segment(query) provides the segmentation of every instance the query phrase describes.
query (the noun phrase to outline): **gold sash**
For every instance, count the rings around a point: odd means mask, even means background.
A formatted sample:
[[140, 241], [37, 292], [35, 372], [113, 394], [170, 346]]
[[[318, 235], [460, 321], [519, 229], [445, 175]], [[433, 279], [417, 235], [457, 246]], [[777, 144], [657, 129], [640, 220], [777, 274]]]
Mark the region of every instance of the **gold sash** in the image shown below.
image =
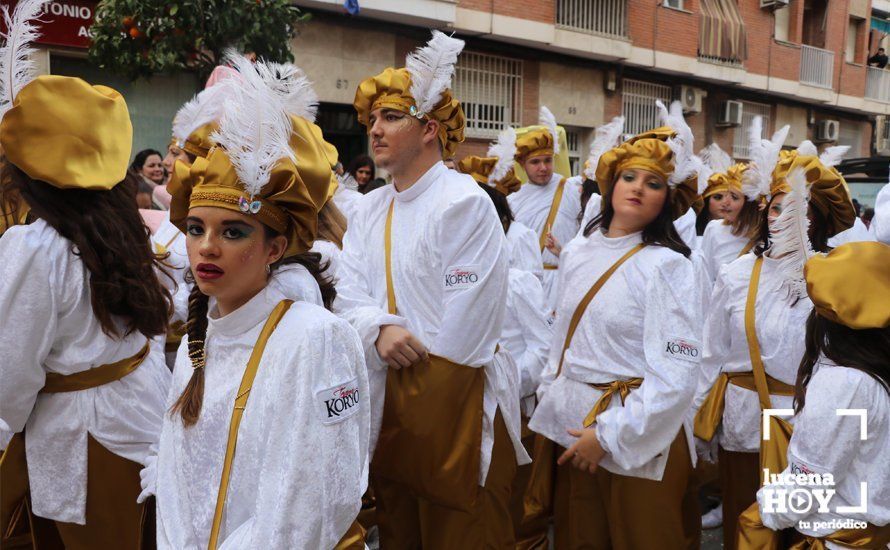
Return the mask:
[[[567, 180], [564, 177], [559, 183], [553, 198], [546, 222], [539, 239], [540, 250], [543, 252], [545, 248], [546, 238], [547, 234], [551, 229], [556, 218], [563, 195], [565, 184]], [[549, 269], [556, 269], [555, 265]]]
[[[524, 514], [523, 522], [546, 513], [552, 505], [555, 459], [555, 446], [553, 442], [540, 434], [535, 434], [532, 470], [523, 502]], [[647, 245], [640, 243], [627, 252], [606, 271], [599, 278], [588, 291], [579, 303], [574, 312], [569, 325], [560, 356], [556, 377], [560, 376], [565, 354], [571, 343], [575, 331], [587, 307], [599, 291], [621, 265]], [[592, 425], [594, 418], [607, 407], [615, 390], [621, 393], [622, 402], [632, 387], [639, 387], [642, 379], [632, 379], [625, 381], [617, 381], [607, 384], [604, 392], [585, 419], [585, 427], [589, 426], [588, 419]]]
[[749, 240], [740, 252], [736, 258], [739, 258], [745, 255], [751, 251], [757, 243], [758, 239], [756, 237]]
[[[720, 375], [696, 415], [694, 423], [694, 435], [706, 441], [710, 441], [721, 424], [724, 410], [725, 393], [729, 383], [753, 391], [757, 391], [753, 372], [725, 372]], [[795, 387], [785, 383], [766, 374], [768, 390], [771, 395], [794, 396]]]
[[[382, 423], [372, 465], [374, 475], [404, 485], [416, 495], [439, 505], [472, 512], [479, 492], [484, 388], [484, 369], [457, 364], [445, 358], [430, 355], [428, 360], [411, 368], [388, 369]], [[394, 315], [397, 311], [391, 264], [393, 201], [389, 208], [385, 228], [385, 261], [388, 311]]]
[[138, 368], [147, 356], [149, 351], [149, 344], [147, 341], [142, 349], [135, 355], [110, 364], [103, 365], [88, 370], [66, 375], [55, 373], [46, 373], [45, 384], [39, 393], [57, 393], [77, 391], [98, 387], [121, 379]]
[[281, 320], [292, 304], [293, 300], [282, 300], [273, 310], [262, 329], [248, 361], [234, 402], [221, 478], [208, 546], [209, 550], [215, 550], [218, 544], [219, 533], [227, 496], [228, 488], [238, 435], [238, 431], [248, 400], [251, 388], [258, 370], [259, 364], [268, 340]]
[[[874, 549], [885, 548], [890, 542], [890, 525], [879, 527], [869, 524], [863, 529], [850, 529], [840, 530], [824, 537], [813, 537], [802, 535], [802, 539], [788, 547], [788, 550], [826, 550], [825, 542], [832, 542], [847, 547], [853, 548]], [[782, 550], [782, 533], [774, 531], [763, 525], [758, 504], [754, 503], [740, 515], [738, 525], [738, 550]]]
[[610, 383], [596, 384], [588, 384], [594, 388], [603, 391], [591, 410], [584, 419], [583, 426], [587, 428], [594, 424], [597, 417], [608, 408], [614, 393], [618, 392], [623, 405], [631, 390], [639, 388], [643, 382], [643, 378], [633, 378], [628, 380], [617, 380]]

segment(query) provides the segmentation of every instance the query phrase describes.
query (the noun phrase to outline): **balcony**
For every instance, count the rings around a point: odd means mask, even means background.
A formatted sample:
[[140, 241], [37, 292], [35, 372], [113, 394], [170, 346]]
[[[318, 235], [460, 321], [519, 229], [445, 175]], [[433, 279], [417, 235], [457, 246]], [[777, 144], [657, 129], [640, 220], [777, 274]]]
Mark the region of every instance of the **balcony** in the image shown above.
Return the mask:
[[867, 76], [865, 97], [873, 100], [890, 103], [890, 70], [873, 67], [867, 67]]
[[832, 89], [834, 58], [834, 52], [802, 44], [801, 49], [800, 78], [800, 82], [814, 86], [830, 89]]
[[557, 8], [556, 27], [579, 32], [616, 38], [627, 38], [627, 13], [626, 0], [557, 0]]

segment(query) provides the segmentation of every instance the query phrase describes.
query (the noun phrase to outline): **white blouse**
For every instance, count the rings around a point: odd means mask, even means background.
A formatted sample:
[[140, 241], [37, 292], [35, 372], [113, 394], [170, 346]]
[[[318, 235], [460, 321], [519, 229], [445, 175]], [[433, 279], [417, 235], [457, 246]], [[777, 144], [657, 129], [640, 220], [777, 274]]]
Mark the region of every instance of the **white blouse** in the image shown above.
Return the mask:
[[[803, 484], [806, 488], [837, 491], [829, 502], [827, 511], [820, 511], [817, 503], [807, 510], [796, 512], [788, 504], [800, 510], [801, 505], [791, 502], [790, 490], [802, 487], [798, 485], [782, 487], [789, 491], [781, 493], [768, 487], [761, 488], [757, 495], [764, 524], [773, 529], [792, 527], [809, 536], [824, 536], [838, 530], [825, 524], [832, 521], [859, 520], [880, 526], [890, 524], [890, 468], [886, 462], [890, 452], [890, 394], [876, 379], [860, 370], [837, 365], [823, 356], [814, 368], [814, 373], [807, 387], [805, 406], [797, 416], [788, 452], [789, 467], [783, 473], [819, 474], [823, 483], [827, 481], [823, 474], [832, 474], [833, 485]], [[780, 511], [776, 504], [772, 504], [770, 514], [765, 511], [766, 495], [771, 489], [775, 495], [783, 495], [786, 510]], [[860, 410], [865, 414], [838, 415], [840, 409]], [[860, 507], [864, 505], [859, 511], [839, 511], [837, 507]], [[809, 522], [809, 527], [801, 528], [800, 520]], [[844, 548], [832, 543], [827, 543], [828, 548]]]
[[[145, 465], [157, 446], [171, 375], [166, 366], [160, 339], [156, 339], [142, 364], [124, 378], [95, 388], [72, 392], [39, 394], [48, 372], [68, 375], [135, 356], [147, 341], [139, 332], [119, 338], [106, 335], [92, 309], [88, 270], [72, 249], [72, 244], [41, 219], [30, 225], [11, 227], [0, 239], [0, 383], [0, 419], [14, 433], [27, 429], [26, 447], [33, 512], [39, 516], [63, 522], [85, 524], [88, 434], [116, 455]], [[123, 320], [114, 319], [122, 334], [126, 330]]]
[[538, 238], [532, 230], [519, 222], [513, 221], [506, 234], [506, 242], [508, 249], [509, 267], [527, 271], [533, 274], [539, 281], [543, 281], [543, 267]]
[[[701, 364], [702, 374], [697, 391], [695, 409], [699, 408], [719, 375], [723, 372], [748, 372], [752, 370], [744, 322], [748, 288], [755, 259], [754, 254], [748, 254], [722, 267], [710, 300], [710, 308], [704, 324], [704, 350]], [[775, 261], [765, 255], [755, 305], [755, 328], [765, 370], [768, 375], [793, 386], [805, 348], [805, 322], [813, 306], [806, 295], [795, 302], [788, 297]], [[726, 392], [723, 419], [717, 435], [719, 443], [726, 450], [738, 452], [759, 452], [761, 433], [761, 411], [757, 393], [729, 383]], [[793, 396], [773, 396], [770, 400], [773, 408], [793, 408]]]
[[561, 374], [556, 376], [560, 356], [571, 318], [577, 306], [594, 282], [621, 257], [641, 241], [641, 233], [610, 239], [598, 230], [587, 238], [575, 238], [564, 251], [561, 269], [561, 293], [549, 358], [538, 393], [540, 402], [528, 427], [567, 448], [574, 440], [565, 430], [579, 429], [602, 392], [588, 385], [637, 378], [645, 379], [640, 387], [631, 391], [623, 406], [617, 392], [608, 408], [596, 420], [596, 435], [607, 454], [600, 465], [613, 473], [656, 480], [662, 477], [670, 445], [685, 426], [691, 454], [695, 452], [691, 437], [691, 405], [698, 374], [699, 332], [698, 308], [687, 304], [698, 299], [692, 264], [687, 258], [667, 248], [649, 245], [621, 266], [605, 284], [583, 314], [565, 358]]
[[701, 259], [712, 284], [716, 279], [721, 267], [735, 260], [750, 240], [743, 236], [732, 235], [732, 224], [727, 224], [722, 220], [713, 220], [706, 225], [701, 244], [696, 253]]
[[[241, 423], [218, 548], [332, 548], [346, 532], [360, 510], [360, 501], [367, 484], [369, 427], [368, 384], [359, 338], [349, 325], [321, 307], [296, 301], [268, 339]], [[222, 318], [211, 312], [205, 345], [207, 355], [203, 403], [197, 424], [184, 428], [179, 414], [165, 415], [157, 461], [157, 547], [181, 550], [207, 548], [224, 460], [233, 405], [245, 369], [260, 332], [274, 307], [286, 296], [269, 285], [246, 304]], [[173, 384], [167, 401], [168, 407], [179, 397], [193, 373], [184, 337], [178, 353]], [[345, 393], [359, 397], [347, 407], [330, 407], [330, 401]]]
[[[339, 280], [335, 311], [350, 322], [360, 335], [369, 369], [372, 401], [372, 448], [376, 441], [382, 415], [387, 367], [375, 348], [381, 325], [397, 325], [407, 328], [433, 354], [463, 365], [484, 368], [486, 379], [480, 481], [484, 482], [490, 462], [495, 414], [500, 407], [520, 461], [525, 455], [519, 438], [520, 422], [516, 400], [519, 386], [505, 387], [505, 380], [516, 380], [515, 367], [496, 360], [495, 353], [503, 324], [507, 287], [508, 258], [504, 231], [491, 200], [471, 177], [448, 169], [439, 161], [406, 190], [399, 193], [392, 184], [366, 194], [350, 221], [339, 263]], [[387, 301], [384, 236], [388, 209], [393, 201], [392, 236], [392, 276], [398, 315], [387, 313]], [[509, 409], [516, 409], [515, 418], [508, 414]]]

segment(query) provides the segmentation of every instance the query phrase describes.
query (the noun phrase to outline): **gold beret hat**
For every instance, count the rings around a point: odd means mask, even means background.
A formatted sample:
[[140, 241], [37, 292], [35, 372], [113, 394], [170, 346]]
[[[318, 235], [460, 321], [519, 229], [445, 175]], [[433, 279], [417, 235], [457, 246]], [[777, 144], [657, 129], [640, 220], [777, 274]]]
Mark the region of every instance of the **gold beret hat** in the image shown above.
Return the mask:
[[483, 185], [494, 186], [496, 190], [505, 195], [518, 191], [522, 183], [515, 175], [514, 170], [511, 168], [507, 175], [499, 181], [494, 184], [489, 182], [489, 177], [498, 161], [498, 157], [487, 157], [469, 156], [460, 160], [458, 164], [458, 168], [460, 172], [470, 175], [474, 180]]

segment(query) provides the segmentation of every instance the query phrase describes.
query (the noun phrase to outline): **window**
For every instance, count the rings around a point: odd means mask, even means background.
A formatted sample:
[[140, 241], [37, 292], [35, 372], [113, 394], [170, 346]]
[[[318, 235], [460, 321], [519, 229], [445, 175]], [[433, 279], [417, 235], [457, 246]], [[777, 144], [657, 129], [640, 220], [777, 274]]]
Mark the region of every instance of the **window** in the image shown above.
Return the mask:
[[472, 52], [465, 52], [460, 57], [455, 71], [454, 93], [461, 102], [467, 119], [467, 137], [495, 138], [502, 129], [508, 126], [519, 126], [522, 101], [522, 61], [504, 57]]
[[571, 174], [580, 174], [582, 153], [582, 134], [583, 130], [579, 128], [565, 128], [566, 130], [567, 149], [570, 167], [571, 167]]
[[666, 7], [683, 10], [683, 0], [664, 0], [663, 5]]
[[556, 8], [556, 22], [557, 26], [577, 31], [617, 37], [627, 37], [627, 0], [557, 0]]
[[743, 106], [742, 124], [736, 127], [734, 132], [733, 151], [733, 156], [737, 159], [749, 159], [750, 153], [748, 135], [753, 119], [757, 116], [763, 117], [762, 129], [762, 138], [768, 138], [771, 136], [770, 127], [770, 117], [771, 109], [769, 105], [749, 102], [742, 102]]
[[851, 147], [845, 157], [848, 158], [856, 158], [862, 156], [863, 123], [853, 121], [841, 120], [838, 140], [837, 145], [846, 145]]
[[624, 79], [622, 83], [622, 113], [625, 118], [625, 132], [632, 136], [659, 127], [661, 123], [655, 101], [659, 99], [667, 106], [671, 99], [671, 87], [669, 86], [634, 80]]
[[775, 39], [784, 42], [790, 42], [790, 26], [791, 22], [790, 13], [791, 9], [785, 7], [775, 9], [774, 13], [775, 25]]

